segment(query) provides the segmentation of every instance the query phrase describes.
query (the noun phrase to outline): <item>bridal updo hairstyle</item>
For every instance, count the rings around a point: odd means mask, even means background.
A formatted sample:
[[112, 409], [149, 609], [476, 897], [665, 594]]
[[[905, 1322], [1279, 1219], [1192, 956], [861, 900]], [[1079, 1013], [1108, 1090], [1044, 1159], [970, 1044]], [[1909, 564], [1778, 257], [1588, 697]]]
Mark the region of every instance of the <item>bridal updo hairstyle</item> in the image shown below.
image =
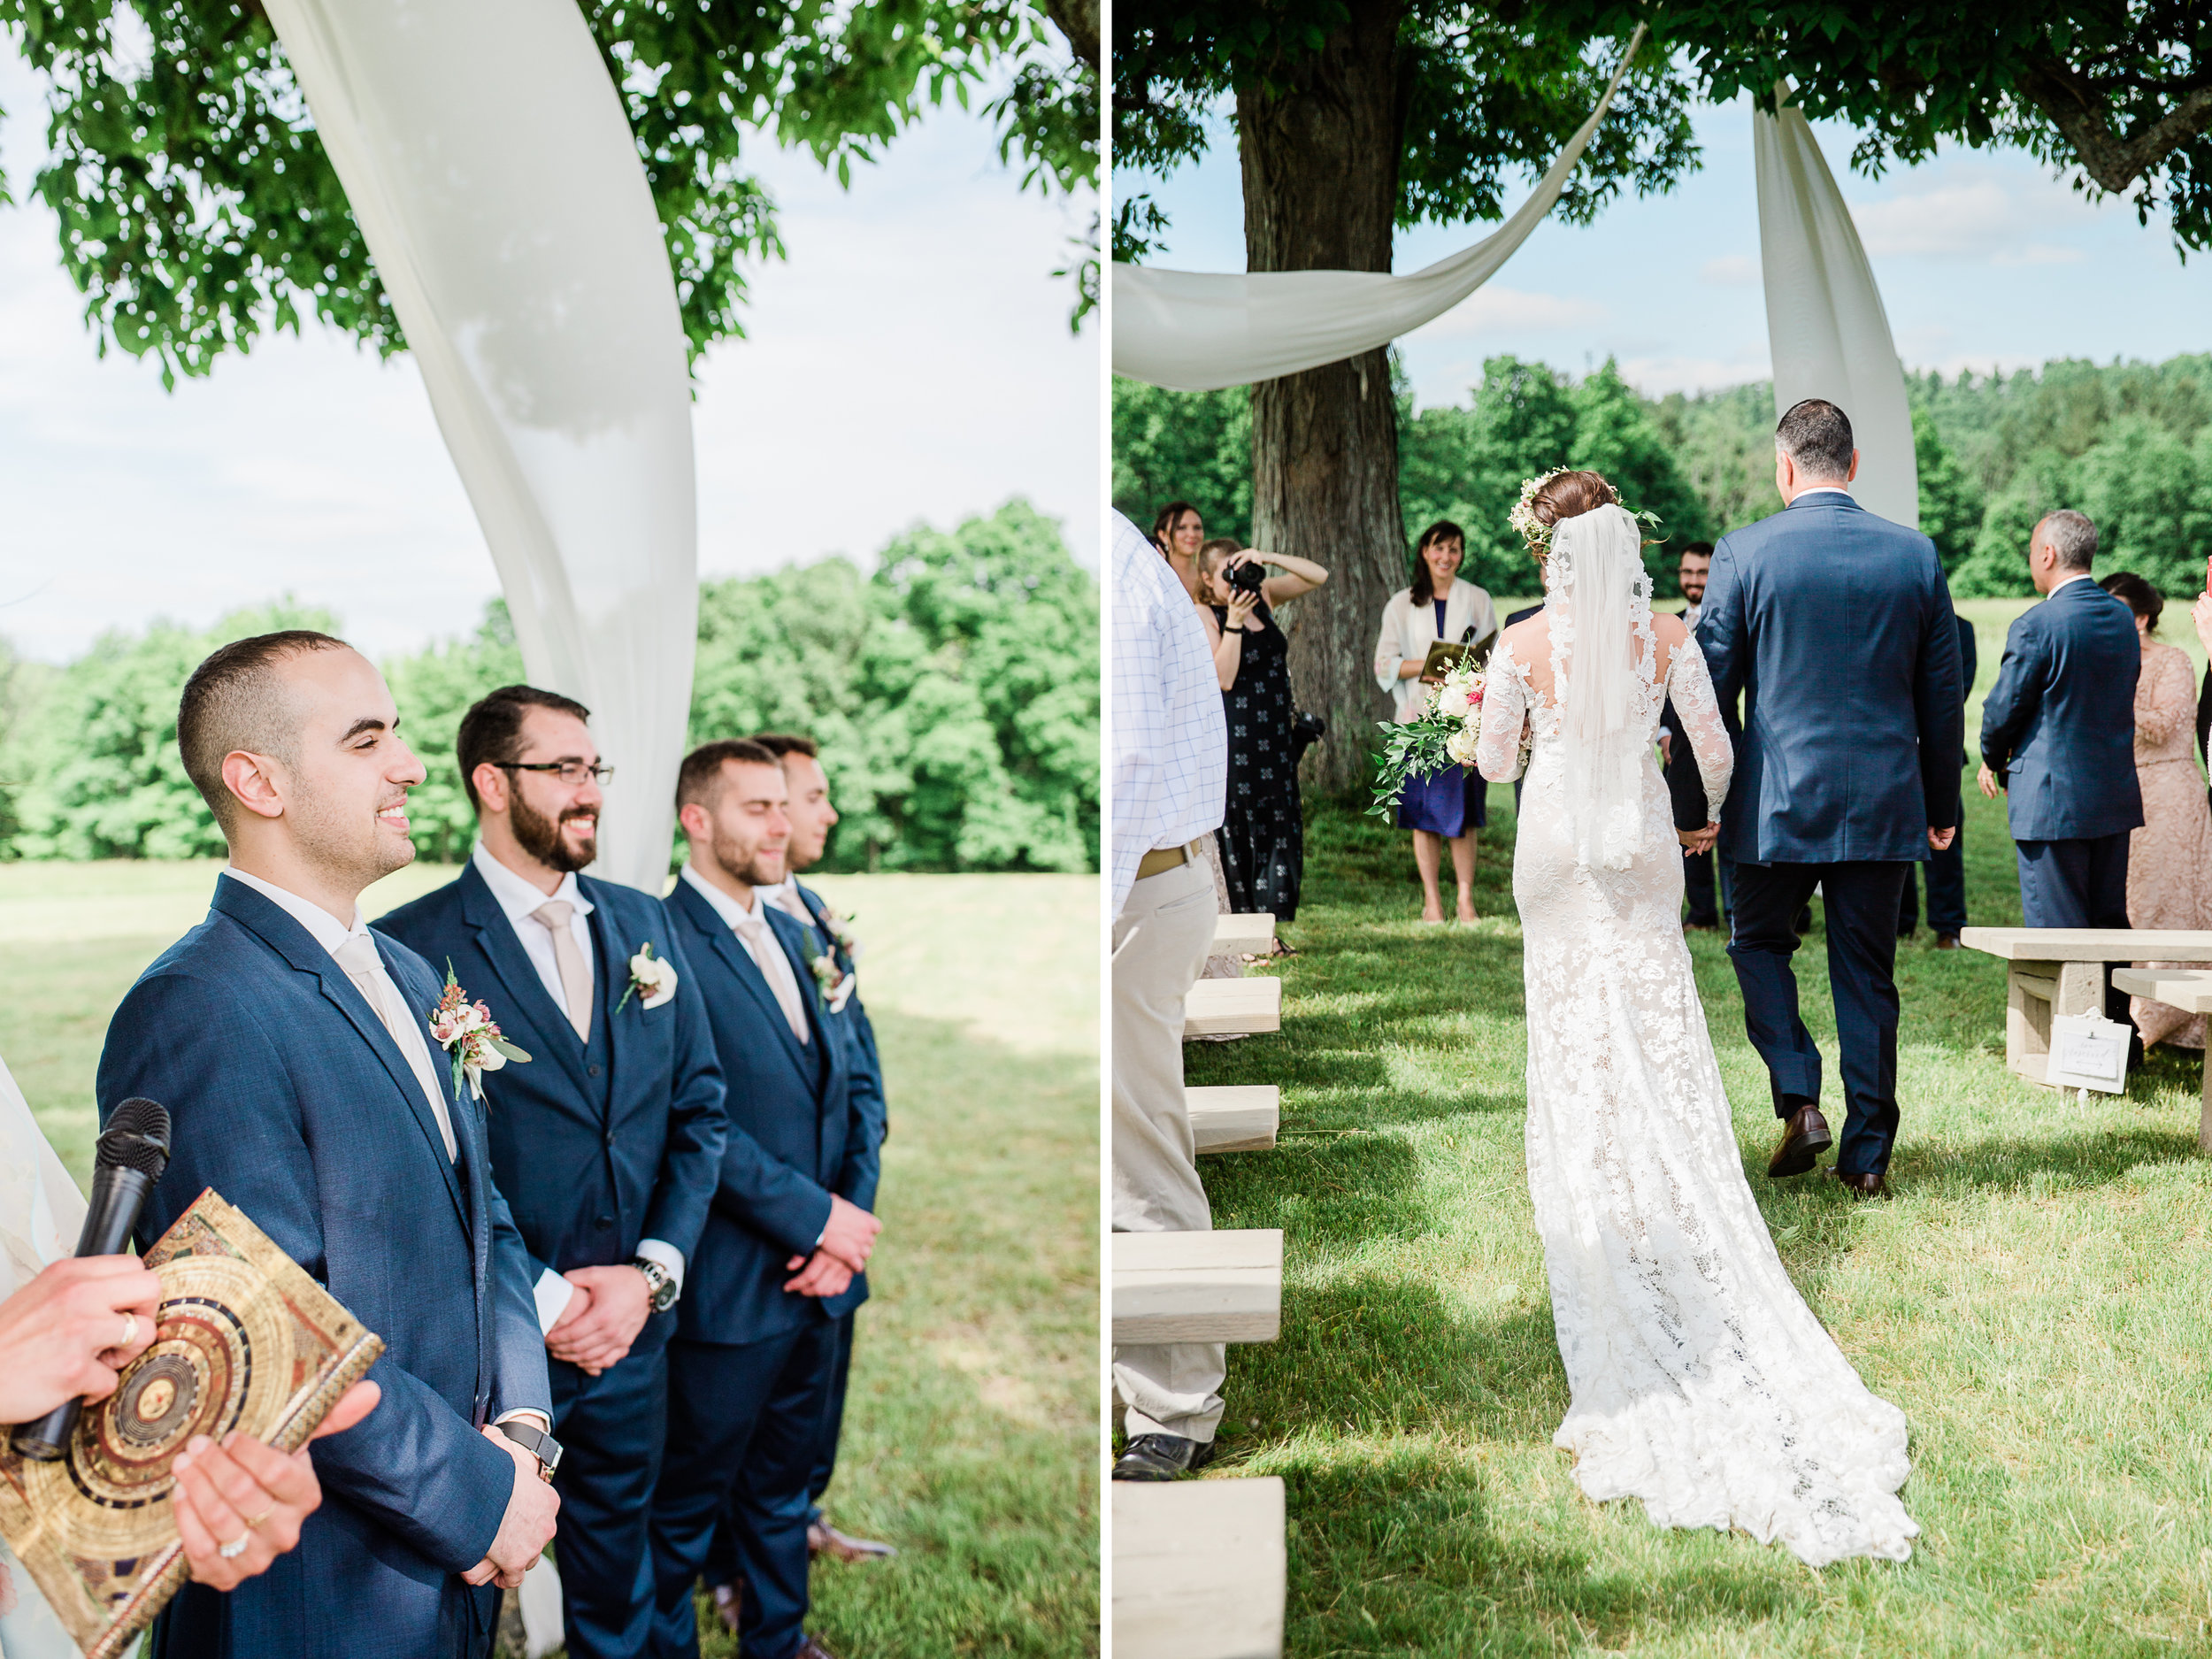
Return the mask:
[[2135, 616], [2145, 620], [2147, 633], [2155, 635], [2164, 603], [2162, 596], [2142, 576], [2131, 572], [2119, 572], [2108, 576], [2099, 584], [2104, 590], [2123, 601]]
[[[1549, 530], [1560, 523], [1609, 505], [1621, 505], [1617, 492], [1600, 473], [1586, 469], [1561, 472], [1544, 482], [1530, 501], [1530, 511], [1538, 522]], [[1540, 564], [1548, 549], [1532, 547], [1532, 551]]]

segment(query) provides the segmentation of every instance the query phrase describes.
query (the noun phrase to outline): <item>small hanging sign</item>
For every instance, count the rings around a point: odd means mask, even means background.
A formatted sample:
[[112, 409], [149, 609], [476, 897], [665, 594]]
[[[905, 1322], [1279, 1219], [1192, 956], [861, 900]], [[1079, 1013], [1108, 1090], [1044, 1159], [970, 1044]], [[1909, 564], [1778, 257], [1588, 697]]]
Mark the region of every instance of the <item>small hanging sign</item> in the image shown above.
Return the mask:
[[2044, 1080], [2052, 1087], [2091, 1089], [2109, 1094], [2126, 1093], [2126, 1065], [2131, 1026], [2094, 1016], [2056, 1016], [2051, 1020], [2050, 1051]]

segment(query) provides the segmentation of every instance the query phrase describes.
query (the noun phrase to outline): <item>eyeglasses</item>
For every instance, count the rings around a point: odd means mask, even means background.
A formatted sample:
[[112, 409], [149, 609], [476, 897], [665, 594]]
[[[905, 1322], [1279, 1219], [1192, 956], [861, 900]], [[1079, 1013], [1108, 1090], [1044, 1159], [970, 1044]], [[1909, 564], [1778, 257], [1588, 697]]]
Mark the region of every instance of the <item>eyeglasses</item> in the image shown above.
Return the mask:
[[616, 770], [613, 766], [603, 764], [588, 765], [578, 760], [538, 763], [491, 763], [501, 769], [514, 772], [533, 772], [556, 774], [561, 783], [571, 786], [580, 785], [588, 779], [603, 786], [611, 781]]

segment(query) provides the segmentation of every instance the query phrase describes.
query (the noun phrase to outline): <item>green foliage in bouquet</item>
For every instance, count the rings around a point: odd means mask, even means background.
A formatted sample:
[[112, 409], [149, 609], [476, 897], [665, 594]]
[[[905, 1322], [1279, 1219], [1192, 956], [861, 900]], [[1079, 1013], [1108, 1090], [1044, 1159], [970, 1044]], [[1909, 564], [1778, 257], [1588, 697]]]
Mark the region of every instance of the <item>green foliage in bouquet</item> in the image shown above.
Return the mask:
[[1447, 672], [1440, 682], [1428, 688], [1421, 714], [1410, 723], [1378, 723], [1386, 737], [1376, 759], [1377, 772], [1370, 814], [1386, 817], [1396, 807], [1409, 779], [1472, 764], [1481, 720], [1486, 669], [1475, 663], [1464, 662]]

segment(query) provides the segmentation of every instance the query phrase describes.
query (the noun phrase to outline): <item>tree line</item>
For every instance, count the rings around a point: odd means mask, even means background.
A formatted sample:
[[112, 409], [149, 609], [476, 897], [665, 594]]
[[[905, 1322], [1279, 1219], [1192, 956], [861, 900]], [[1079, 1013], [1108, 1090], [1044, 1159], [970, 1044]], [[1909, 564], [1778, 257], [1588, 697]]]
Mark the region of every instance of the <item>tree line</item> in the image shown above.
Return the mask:
[[[2212, 541], [2212, 355], [2192, 354], [2153, 364], [2057, 359], [2009, 374], [1907, 373], [1920, 487], [1921, 527], [1933, 539], [1960, 597], [2031, 594], [2024, 552], [2035, 519], [2061, 505], [2085, 511], [2100, 527], [2100, 570], [2131, 569], [2177, 598], [2202, 592]], [[1463, 403], [1415, 409], [1409, 388], [1397, 376], [1398, 491], [1409, 576], [1414, 541], [1430, 522], [1448, 518], [1469, 534], [1466, 577], [1501, 595], [1530, 593], [1538, 586], [1526, 553], [1505, 521], [1522, 480], [1560, 465], [1593, 466], [1617, 482], [1628, 503], [1662, 517], [1667, 541], [1647, 552], [1657, 592], [1675, 595], [1674, 550], [1689, 541], [1711, 540], [1774, 511], [1771, 383], [1648, 398], [1629, 385], [1611, 360], [1578, 381], [1539, 362], [1494, 357]], [[1179, 496], [1198, 506], [1212, 533], [1252, 538], [1252, 426], [1248, 389], [1183, 395], [1118, 378], [1113, 387], [1115, 505], [1146, 529], [1162, 503]]]
[[[828, 846], [831, 870], [1087, 872], [1097, 869], [1099, 675], [1097, 585], [1068, 553], [1056, 523], [1019, 498], [945, 533], [920, 525], [890, 541], [872, 574], [840, 557], [761, 576], [702, 582], [690, 741], [772, 730], [805, 733], [818, 740], [841, 819]], [[219, 856], [225, 843], [176, 756], [175, 710], [184, 680], [207, 652], [233, 639], [288, 626], [339, 632], [340, 618], [287, 599], [233, 613], [205, 630], [168, 623], [104, 635], [77, 661], [55, 668], [0, 652], [0, 859]], [[449, 863], [468, 855], [475, 828], [452, 752], [461, 713], [488, 688], [526, 678], [503, 601], [494, 601], [473, 634], [388, 659], [382, 667], [429, 778], [410, 798], [419, 856]]]

